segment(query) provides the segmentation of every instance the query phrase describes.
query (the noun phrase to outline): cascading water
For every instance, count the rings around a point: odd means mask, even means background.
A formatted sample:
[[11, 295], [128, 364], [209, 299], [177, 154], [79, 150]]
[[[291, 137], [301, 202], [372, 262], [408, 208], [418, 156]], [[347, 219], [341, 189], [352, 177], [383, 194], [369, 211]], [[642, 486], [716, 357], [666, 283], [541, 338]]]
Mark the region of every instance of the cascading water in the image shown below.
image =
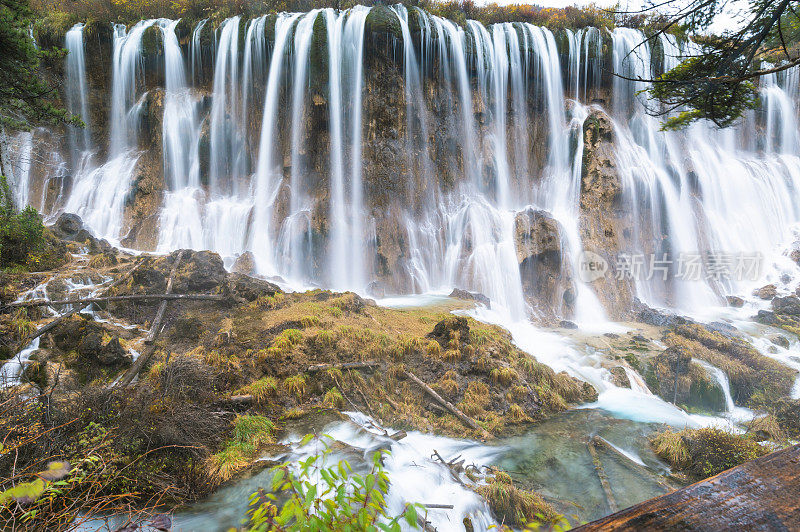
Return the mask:
[[67, 110], [72, 114], [80, 117], [84, 125], [83, 129], [71, 126], [68, 133], [72, 160], [76, 163], [81, 153], [91, 148], [91, 125], [88, 102], [88, 87], [86, 77], [86, 66], [83, 36], [83, 24], [76, 24], [66, 33], [65, 46], [67, 51], [66, 66], [66, 86], [65, 90]]
[[[159, 251], [185, 247], [213, 249], [230, 261], [245, 251], [252, 251], [257, 271], [301, 284], [318, 283], [341, 289], [362, 290], [376, 278], [382, 259], [373, 254], [385, 237], [375, 226], [374, 175], [364, 175], [365, 128], [372, 126], [363, 101], [371, 73], [365, 70], [365, 30], [370, 9], [359, 7], [340, 12], [327, 9], [307, 13], [225, 20], [214, 33], [206, 20], [195, 25], [185, 48], [178, 40], [175, 21], [153, 20], [114, 29], [107, 161], [100, 166], [90, 157], [72, 157], [72, 183], [52, 209], [78, 212], [96, 233], [116, 241], [123, 238], [126, 203], [138, 162], [140, 115], [151, 103], [142, 90], [142, 37], [154, 25], [162, 32], [164, 73], [161, 159], [164, 182], [156, 240]], [[592, 27], [567, 33], [561, 42], [547, 29], [515, 22], [489, 26], [470, 20], [463, 29], [449, 21], [400, 5], [391, 7], [400, 28], [394, 46], [402, 46], [402, 117], [406, 183], [395, 208], [400, 241], [404, 243], [389, 289], [399, 292], [441, 290], [456, 286], [483, 292], [515, 318], [525, 318], [531, 310], [522, 292], [515, 254], [514, 215], [530, 207], [547, 212], [559, 222], [569, 276], [575, 281], [575, 304], [555, 311], [578, 322], [602, 320], [606, 312], [590, 286], [576, 275], [584, 245], [579, 229], [584, 120], [596, 108], [584, 104], [602, 83], [603, 49], [608, 43], [611, 70], [626, 77], [648, 79], [659, 68], [671, 68], [691, 46], [664, 35], [651, 51], [639, 31], [620, 27], [606, 34]], [[800, 215], [793, 193], [800, 177], [798, 128], [793, 101], [797, 94], [797, 68], [764, 82], [764, 156], [741, 148], [753, 145], [754, 115], [736, 131], [717, 132], [699, 123], [684, 133], [662, 132], [658, 121], [645, 114], [639, 93], [648, 83], [613, 77], [610, 105], [615, 128], [616, 160], [631, 221], [633, 252], [672, 258], [697, 252], [762, 253], [775, 277], [793, 267], [780, 256]], [[635, 280], [636, 296], [650, 305], [695, 310], [717, 304], [725, 294], [750, 289], [750, 284], [732, 279], [666, 280], [655, 278]], [[67, 33], [67, 104], [74, 113], [90, 119], [81, 25]], [[309, 125], [318, 106], [327, 115], [326, 157], [311, 152]], [[451, 139], [440, 139], [432, 126], [441, 127], [432, 109], [452, 109], [442, 119], [460, 132]], [[93, 129], [73, 130], [75, 150], [90, 151]], [[13, 178], [18, 202], [32, 203], [26, 179]], [[453, 187], [443, 186], [437, 170], [455, 168]], [[319, 194], [315, 171], [328, 178]], [[207, 78], [211, 97], [201, 95]], [[310, 70], [323, 65], [325, 75]]]

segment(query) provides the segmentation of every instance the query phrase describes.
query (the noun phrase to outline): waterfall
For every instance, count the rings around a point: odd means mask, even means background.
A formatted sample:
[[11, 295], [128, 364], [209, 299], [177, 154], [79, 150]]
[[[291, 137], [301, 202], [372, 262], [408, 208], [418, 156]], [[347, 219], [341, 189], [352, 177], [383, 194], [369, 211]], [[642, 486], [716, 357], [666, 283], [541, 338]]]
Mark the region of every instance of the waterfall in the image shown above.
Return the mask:
[[216, 193], [225, 192], [238, 186], [237, 179], [243, 175], [243, 157], [245, 150], [243, 139], [244, 135], [242, 125], [231, 118], [239, 116], [239, 63], [238, 54], [240, 16], [227, 19], [221, 26], [217, 49], [216, 64], [213, 87], [213, 100], [209, 118], [210, 122], [210, 150], [209, 181], [211, 190]]
[[165, 93], [162, 126], [164, 175], [169, 190], [176, 190], [185, 187], [199, 187], [199, 156], [198, 152], [199, 132], [196, 103], [187, 83], [182, 54], [175, 31], [178, 21], [165, 22], [161, 26], [164, 43], [165, 81]]
[[[339, 16], [334, 27], [331, 11], [327, 14], [330, 99], [329, 106], [331, 125], [331, 191], [330, 212], [332, 238], [330, 244], [330, 283], [338, 289], [361, 289], [366, 285], [364, 268], [363, 245], [364, 234], [361, 173], [361, 132], [363, 69], [364, 30], [369, 8], [358, 6], [350, 10], [347, 17]], [[351, 148], [349, 177], [350, 193], [349, 210], [345, 198], [345, 165], [346, 135], [348, 135]], [[349, 87], [344, 86], [344, 79], [349, 79], [351, 83]]]
[[[799, 68], [765, 78], [761, 86], [762, 110], [750, 113], [737, 127], [720, 131], [700, 122], [681, 132], [661, 132], [659, 120], [647, 114], [642, 92], [649, 78], [676, 64], [696, 46], [662, 34], [650, 47], [639, 30], [585, 28], [560, 34], [526, 23], [499, 23], [486, 27], [471, 19], [462, 26], [415, 8], [393, 5], [386, 12], [397, 17], [397, 34], [380, 41], [365, 35], [370, 8], [325, 9], [250, 18], [230, 17], [213, 29], [211, 19], [198, 22], [183, 46], [176, 35], [177, 21], [158, 19], [113, 28], [112, 71], [107, 127], [91, 123], [82, 25], [67, 32], [65, 104], [91, 127], [69, 130], [69, 156], [49, 147], [47, 171], [35, 160], [41, 135], [19, 135], [9, 156], [15, 201], [39, 206], [51, 216], [63, 210], [79, 213], [94, 232], [117, 243], [125, 237], [136, 172], [144, 176], [151, 157], [141, 157], [139, 135], [145, 112], [162, 102], [160, 171], [164, 179], [154, 241], [159, 252], [184, 247], [216, 250], [229, 265], [241, 252], [252, 251], [258, 274], [279, 275], [297, 287], [311, 284], [360, 291], [378, 281], [390, 292], [446, 291], [456, 287], [482, 292], [515, 319], [528, 318], [537, 306], [538, 294], [523, 294], [514, 233], [514, 216], [529, 208], [545, 211], [558, 222], [565, 272], [575, 287], [575, 303], [554, 305], [553, 312], [582, 324], [605, 320], [606, 310], [592, 287], [577, 275], [585, 238], [581, 233], [583, 130], [587, 117], [604, 107], [614, 127], [614, 164], [621, 182], [627, 252], [669, 261], [668, 274], [634, 279], [635, 295], [648, 305], [697, 312], [721, 303], [725, 294], [746, 293], [757, 283], [800, 272], [785, 255], [800, 219], [800, 137], [797, 114]], [[679, 260], [686, 255], [721, 255], [760, 254], [766, 267], [757, 280], [725, 277], [678, 278]], [[376, 131], [372, 110], [375, 76], [366, 50], [387, 56], [380, 68], [391, 72], [399, 86], [385, 88], [399, 105], [388, 131]], [[164, 52], [143, 62], [142, 39], [148, 29], [161, 32]], [[163, 69], [163, 85], [144, 93], [146, 69]], [[605, 65], [618, 77], [603, 79]], [[108, 137], [107, 147], [92, 141]]]
[[83, 34], [84, 24], [76, 24], [66, 33], [65, 46], [67, 53], [65, 69], [66, 86], [65, 90], [67, 110], [72, 114], [80, 117], [84, 125], [83, 129], [73, 126], [69, 127], [68, 135], [70, 144], [70, 151], [73, 161], [77, 161], [80, 153], [91, 148], [91, 124], [88, 103], [88, 87], [86, 77], [86, 67]]
[[155, 24], [155, 20], [138, 21], [128, 33], [123, 25], [115, 24], [113, 42], [111, 104], [109, 120], [110, 124], [109, 158], [106, 163], [98, 167], [84, 157], [75, 173], [71, 189], [63, 207], [64, 211], [77, 213], [92, 231], [113, 242], [118, 242], [121, 236], [125, 202], [138, 158], [136, 151], [138, 146], [137, 132], [144, 101], [143, 96], [137, 100], [137, 88], [142, 66], [142, 38], [146, 30]]
[[277, 16], [274, 33], [275, 38], [266, 86], [257, 165], [253, 180], [254, 192], [254, 219], [250, 245], [259, 271], [263, 273], [276, 273], [273, 251], [271, 247], [272, 237], [271, 223], [272, 209], [281, 179], [276, 159], [277, 117], [279, 93], [284, 71], [283, 65], [292, 27], [301, 14], [282, 14]]

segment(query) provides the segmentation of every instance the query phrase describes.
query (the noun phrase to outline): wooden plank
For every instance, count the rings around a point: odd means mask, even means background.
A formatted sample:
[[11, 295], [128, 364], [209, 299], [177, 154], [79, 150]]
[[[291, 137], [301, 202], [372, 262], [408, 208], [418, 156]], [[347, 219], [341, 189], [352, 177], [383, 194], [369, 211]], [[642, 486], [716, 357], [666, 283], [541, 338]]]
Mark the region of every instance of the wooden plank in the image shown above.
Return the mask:
[[723, 472], [715, 476], [662, 496], [654, 498], [574, 529], [582, 531], [635, 530], [696, 530], [700, 531], [733, 530], [800, 530], [800, 444], [764, 456]]

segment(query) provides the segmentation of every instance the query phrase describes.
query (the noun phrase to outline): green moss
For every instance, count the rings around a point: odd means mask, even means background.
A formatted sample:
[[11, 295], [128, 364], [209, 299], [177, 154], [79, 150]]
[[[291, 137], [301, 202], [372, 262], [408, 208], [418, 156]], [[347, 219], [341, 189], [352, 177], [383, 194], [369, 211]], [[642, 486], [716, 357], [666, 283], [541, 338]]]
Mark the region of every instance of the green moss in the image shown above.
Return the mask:
[[392, 35], [398, 38], [402, 37], [401, 25], [396, 13], [391, 9], [384, 5], [375, 5], [370, 11], [366, 18], [365, 24], [366, 30], [375, 33], [383, 33]]
[[487, 485], [479, 486], [476, 490], [486, 501], [497, 519], [501, 522], [517, 527], [524, 528], [530, 523], [534, 521], [545, 523], [559, 521], [560, 515], [536, 492], [522, 490], [514, 486], [510, 477], [506, 472], [498, 471]]
[[686, 429], [679, 432], [665, 431], [656, 435], [651, 441], [654, 452], [677, 470], [683, 471], [698, 480], [709, 477], [763, 455], [769, 452], [748, 436], [730, 433], [717, 428], [702, 428], [700, 429]]
[[151, 26], [146, 29], [142, 35], [142, 39], [141, 43], [142, 49], [142, 53], [145, 58], [150, 57], [155, 57], [161, 55], [163, 52], [163, 36], [160, 28], [156, 26]]

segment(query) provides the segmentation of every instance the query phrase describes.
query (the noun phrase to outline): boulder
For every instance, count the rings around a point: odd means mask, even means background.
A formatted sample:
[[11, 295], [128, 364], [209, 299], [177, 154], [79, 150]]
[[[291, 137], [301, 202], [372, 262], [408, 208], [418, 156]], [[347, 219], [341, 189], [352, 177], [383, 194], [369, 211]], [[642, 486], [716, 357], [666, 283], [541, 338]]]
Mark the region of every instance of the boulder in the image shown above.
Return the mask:
[[[174, 281], [173, 289], [174, 293], [199, 293], [208, 291], [217, 287], [225, 281], [227, 274], [221, 257], [216, 253], [208, 251], [190, 251], [186, 250]], [[172, 252], [169, 268], [176, 257], [178, 252]]]
[[772, 343], [785, 349], [787, 349], [790, 347], [790, 343], [788, 339], [784, 336], [780, 335], [774, 335], [769, 337], [769, 339]]
[[461, 289], [455, 288], [449, 295], [449, 297], [458, 299], [469, 300], [477, 302], [482, 304], [491, 309], [491, 304], [490, 299], [486, 296], [482, 294]]
[[248, 275], [254, 275], [256, 271], [255, 259], [253, 253], [249, 251], [246, 251], [238, 256], [234, 262], [231, 271], [237, 273]]
[[51, 229], [56, 236], [63, 239], [71, 239], [75, 236], [84, 228], [82, 220], [78, 215], [71, 213], [62, 213], [51, 227]]
[[793, 295], [792, 296], [782, 297], [774, 297], [772, 300], [772, 307], [775, 313], [795, 316], [800, 315], [800, 298]]
[[769, 300], [773, 298], [777, 295], [777, 287], [773, 284], [768, 284], [754, 291], [753, 295], [754, 295], [764, 300]]
[[743, 307], [744, 303], [744, 301], [741, 297], [728, 295], [730, 296], [726, 296], [726, 298], [728, 305], [735, 308], [739, 308]]
[[527, 299], [540, 309], [556, 316], [570, 316], [573, 310], [573, 285], [562, 246], [560, 225], [554, 218], [544, 211], [529, 208], [516, 214], [514, 225], [514, 237], [516, 253], [524, 293]]
[[235, 295], [249, 301], [253, 301], [263, 296], [272, 296], [281, 291], [279, 287], [267, 281], [239, 273], [233, 273], [228, 275], [226, 283], [227, 289]]

